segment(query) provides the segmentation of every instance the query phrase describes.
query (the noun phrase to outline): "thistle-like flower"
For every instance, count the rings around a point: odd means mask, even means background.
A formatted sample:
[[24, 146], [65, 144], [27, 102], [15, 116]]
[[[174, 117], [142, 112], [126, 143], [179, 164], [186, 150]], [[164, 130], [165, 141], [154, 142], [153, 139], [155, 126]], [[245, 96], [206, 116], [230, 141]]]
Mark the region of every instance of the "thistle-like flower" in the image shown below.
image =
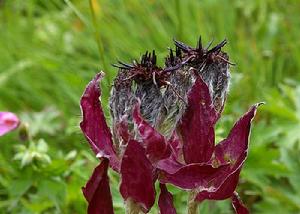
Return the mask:
[[206, 199], [211, 200], [220, 200], [232, 198], [232, 203], [236, 213], [247, 213], [247, 210], [240, 201], [235, 190], [238, 183], [240, 171], [247, 156], [250, 125], [259, 104], [254, 105], [234, 125], [227, 138], [215, 145], [215, 125], [222, 113], [228, 91], [230, 77], [229, 68], [230, 64], [228, 55], [220, 50], [226, 44], [226, 40], [212, 48], [203, 48], [200, 40], [195, 48], [188, 46], [179, 41], [175, 41], [175, 50], [170, 49], [170, 53], [166, 60], [164, 68], [157, 66], [155, 52], [150, 53], [146, 52], [141, 58], [140, 62], [135, 61], [131, 64], [120, 62], [117, 66], [119, 70], [111, 91], [110, 106], [112, 121], [112, 129], [107, 126], [99, 98], [101, 94], [99, 82], [103, 77], [103, 72], [98, 73], [87, 87], [81, 99], [81, 105], [83, 116], [81, 128], [91, 147], [101, 162], [84, 188], [83, 192], [89, 204], [88, 213], [113, 213], [112, 200], [107, 173], [108, 165], [121, 175], [120, 192], [126, 203], [128, 213], [147, 213], [154, 204], [156, 196], [154, 185], [158, 179], [161, 189], [158, 203], [161, 214], [170, 213], [176, 213], [171, 193], [167, 189], [165, 184], [171, 184], [185, 190], [192, 192], [191, 203], [197, 203]]

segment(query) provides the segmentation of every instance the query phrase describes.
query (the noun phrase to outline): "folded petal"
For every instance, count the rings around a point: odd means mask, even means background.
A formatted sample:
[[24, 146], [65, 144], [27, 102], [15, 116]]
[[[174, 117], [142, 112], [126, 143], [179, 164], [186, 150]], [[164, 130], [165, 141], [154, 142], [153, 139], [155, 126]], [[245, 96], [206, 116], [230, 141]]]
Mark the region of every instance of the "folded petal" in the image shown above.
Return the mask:
[[146, 156], [145, 150], [140, 143], [134, 140], [130, 140], [125, 151], [122, 159], [121, 168], [121, 179], [120, 192], [124, 200], [130, 199], [139, 204], [143, 210], [147, 212], [153, 206], [155, 199], [155, 194], [154, 181], [155, 183], [154, 169], [152, 165]]
[[237, 214], [249, 214], [249, 211], [248, 210], [242, 202], [239, 197], [237, 193], [235, 191], [234, 194], [232, 196], [232, 205], [236, 213]]
[[219, 116], [214, 107], [212, 103], [208, 88], [205, 82], [199, 76], [195, 83], [190, 91], [188, 95], [188, 105], [179, 125], [179, 133], [183, 143], [183, 150], [184, 158], [187, 164], [194, 163], [204, 163], [210, 160], [212, 154], [214, 150], [214, 142], [215, 138], [214, 131], [214, 126]]
[[215, 147], [214, 155], [211, 161], [213, 164], [218, 165], [229, 163], [230, 167], [227, 169], [228, 171], [223, 172], [223, 183], [215, 183], [214, 191], [202, 191], [197, 195], [196, 200], [201, 201], [206, 199], [215, 200], [222, 200], [231, 197], [236, 188], [238, 184], [239, 179], [239, 175], [243, 164], [247, 156], [248, 150], [248, 141], [250, 130], [251, 122], [254, 116], [255, 116], [256, 110], [259, 105], [260, 104], [256, 104], [251, 107], [249, 111], [238, 120], [230, 132], [229, 136]]
[[109, 184], [109, 179], [107, 173], [107, 171], [109, 163], [108, 159], [104, 158], [100, 164], [95, 168], [93, 173], [91, 177], [84, 188], [82, 188], [83, 193], [85, 197], [89, 204], [88, 207], [88, 214], [112, 214], [114, 213], [113, 209], [113, 205]]
[[118, 171], [119, 167], [119, 161], [114, 150], [112, 140], [112, 136], [110, 130], [107, 125], [105, 119], [99, 98], [100, 98], [101, 92], [99, 82], [104, 76], [103, 72], [99, 72], [94, 78], [87, 86], [83, 95], [80, 102], [83, 118], [82, 123], [81, 121], [80, 126], [83, 132], [91, 147], [97, 156], [98, 157], [105, 157], [110, 160], [110, 164], [112, 168]]
[[17, 116], [14, 114], [10, 112], [0, 112], [0, 136], [2, 136], [7, 133], [17, 128], [18, 127], [20, 122]]
[[165, 184], [160, 184], [160, 194], [158, 202], [159, 207], [160, 211], [160, 214], [176, 214], [176, 210], [173, 204], [173, 197], [171, 193], [169, 192], [168, 191]]
[[169, 158], [169, 162], [164, 162], [164, 164], [159, 164], [158, 166], [160, 170], [159, 177], [159, 181], [162, 183], [170, 183], [180, 188], [189, 190], [198, 188], [196, 189], [215, 191], [219, 187], [218, 184], [222, 184], [224, 179], [223, 175], [228, 171], [229, 165], [223, 165], [216, 168], [209, 164], [191, 164], [183, 166], [178, 163], [174, 161], [172, 162]]
[[239, 170], [232, 174], [231, 174], [219, 188], [213, 191], [209, 191], [205, 190], [200, 192], [196, 197], [195, 200], [200, 202], [206, 199], [211, 200], [223, 200], [231, 197], [236, 188], [237, 187], [239, 178], [240, 170]]
[[247, 156], [248, 150], [249, 134], [250, 132], [251, 122], [254, 117], [256, 113], [257, 107], [262, 103], [259, 103], [252, 106], [247, 113], [242, 116], [235, 124], [231, 130], [227, 138], [215, 146], [214, 156], [213, 160], [218, 164], [227, 163], [229, 162], [231, 164], [233, 172], [240, 168]]
[[164, 136], [163, 136], [157, 131], [147, 122], [145, 121], [141, 115], [140, 110], [140, 105], [139, 103], [135, 105], [133, 113], [133, 119], [136, 125], [140, 135], [142, 139], [142, 142], [146, 148], [146, 154], [150, 161], [152, 162], [156, 162], [161, 159], [165, 158], [170, 155], [170, 149], [166, 144]]

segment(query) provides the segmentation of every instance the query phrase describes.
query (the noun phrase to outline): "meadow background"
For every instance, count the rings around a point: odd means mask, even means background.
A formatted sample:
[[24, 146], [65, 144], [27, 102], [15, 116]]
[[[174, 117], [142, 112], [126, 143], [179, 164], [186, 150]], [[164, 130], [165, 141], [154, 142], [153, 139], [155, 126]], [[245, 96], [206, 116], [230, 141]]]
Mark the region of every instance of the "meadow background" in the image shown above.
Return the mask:
[[[254, 103], [262, 101], [267, 102], [259, 110], [253, 125], [249, 156], [242, 172], [238, 191], [246, 204], [253, 213], [300, 213], [300, 24], [300, 0], [254, 0], [250, 1], [234, 0], [168, 0], [35, 0], [0, 0], [0, 111], [13, 111], [20, 116], [23, 125], [16, 131], [0, 138], [0, 213], [34, 214], [45, 213], [85, 213], [87, 205], [81, 192], [81, 188], [90, 176], [97, 161], [79, 130], [80, 115], [79, 100], [85, 86], [98, 71], [102, 70], [106, 71], [106, 81], [102, 84], [103, 94], [102, 101], [108, 118], [108, 98], [111, 83], [117, 70], [110, 65], [120, 59], [128, 62], [138, 58], [146, 50], [156, 50], [161, 66], [167, 53], [167, 47], [173, 47], [172, 39], [176, 38], [194, 46], [200, 34], [205, 44], [214, 38], [215, 43], [227, 38], [228, 44], [224, 49], [237, 65], [231, 68], [232, 79], [230, 92], [225, 110], [217, 131], [218, 139], [225, 137], [234, 121]], [[221, 202], [206, 202], [201, 205], [201, 213], [232, 213], [229, 200]], [[118, 191], [118, 177], [110, 171], [114, 205], [117, 213], [123, 213], [123, 203]], [[175, 205], [179, 213], [185, 213], [187, 195], [170, 186], [175, 198]], [[150, 213], [158, 213], [155, 206]]]

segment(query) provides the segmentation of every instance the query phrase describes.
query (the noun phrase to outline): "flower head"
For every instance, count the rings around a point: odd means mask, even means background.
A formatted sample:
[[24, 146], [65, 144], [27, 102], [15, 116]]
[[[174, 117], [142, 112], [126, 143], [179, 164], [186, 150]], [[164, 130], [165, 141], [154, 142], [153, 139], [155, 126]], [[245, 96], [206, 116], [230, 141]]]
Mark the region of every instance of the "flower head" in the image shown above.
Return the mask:
[[[103, 72], [97, 74], [87, 87], [81, 99], [81, 105], [83, 116], [81, 128], [97, 157], [102, 159], [83, 191], [85, 196], [89, 203], [89, 213], [98, 213], [94, 209], [102, 209], [102, 213], [112, 213], [112, 202], [107, 175], [108, 164], [121, 175], [120, 191], [125, 201], [133, 202], [138, 209], [144, 212], [148, 212], [156, 200], [154, 184], [158, 179], [161, 190], [159, 201], [161, 213], [175, 213], [175, 209], [172, 203], [172, 196], [164, 184], [169, 183], [185, 190], [192, 190], [195, 194], [194, 200], [199, 202], [206, 199], [215, 200], [221, 200], [232, 197], [233, 203], [236, 210], [245, 210], [234, 192], [238, 183], [239, 175], [247, 155], [250, 126], [259, 104], [254, 105], [234, 125], [227, 138], [215, 145], [215, 126], [222, 113], [227, 95], [230, 76], [229, 71], [230, 62], [227, 54], [220, 50], [226, 44], [226, 40], [212, 48], [203, 48], [200, 38], [197, 47], [193, 48], [175, 40], [176, 50], [171, 50], [163, 68], [156, 65], [156, 56], [154, 51], [143, 55], [140, 62], [134, 61], [131, 65], [121, 62], [115, 66], [120, 69], [111, 90], [110, 105], [112, 121], [111, 130], [106, 123], [99, 98], [101, 94], [99, 82], [103, 77]], [[102, 208], [94, 204], [101, 199]]]

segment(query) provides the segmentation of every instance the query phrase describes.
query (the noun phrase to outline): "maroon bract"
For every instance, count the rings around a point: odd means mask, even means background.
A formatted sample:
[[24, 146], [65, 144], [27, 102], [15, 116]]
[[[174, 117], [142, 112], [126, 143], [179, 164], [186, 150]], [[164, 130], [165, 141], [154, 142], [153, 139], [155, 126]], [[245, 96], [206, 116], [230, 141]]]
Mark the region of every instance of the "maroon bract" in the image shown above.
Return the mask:
[[95, 168], [93, 173], [91, 177], [84, 188], [82, 188], [83, 193], [86, 199], [89, 203], [88, 209], [88, 213], [93, 214], [112, 214], [114, 213], [113, 209], [113, 205], [109, 184], [109, 179], [107, 173], [109, 163], [108, 159], [104, 158], [100, 164]]
[[232, 203], [233, 207], [237, 214], [249, 214], [249, 211], [248, 210], [241, 201], [237, 193], [235, 191], [232, 197]]
[[168, 191], [165, 184], [160, 184], [160, 194], [158, 202], [158, 205], [160, 209], [160, 214], [176, 214], [176, 210], [173, 204], [173, 197], [171, 193], [169, 192]]
[[101, 71], [94, 78], [87, 86], [83, 95], [80, 102], [82, 113], [83, 119], [80, 125], [81, 129], [89, 143], [91, 147], [94, 152], [99, 158], [104, 157], [109, 159], [111, 167], [117, 171], [119, 171], [120, 163], [114, 149], [112, 140], [112, 136], [110, 130], [107, 125], [101, 105], [101, 103], [99, 99], [101, 95], [100, 82], [104, 75]]
[[214, 126], [218, 118], [218, 114], [214, 108], [210, 98], [209, 90], [204, 81], [199, 77], [196, 81], [194, 85], [189, 93], [188, 98], [188, 105], [185, 113], [182, 119], [179, 124], [179, 134], [183, 142], [183, 152], [184, 158], [186, 163], [205, 163], [209, 161], [214, 150], [214, 140], [215, 136], [214, 131]]
[[145, 155], [145, 150], [140, 143], [134, 140], [129, 140], [127, 147], [122, 159], [121, 170], [121, 179], [120, 192], [125, 200], [131, 199], [141, 206], [142, 209], [146, 212], [150, 210], [153, 205], [155, 201], [155, 191], [154, 184], [155, 180], [154, 169], [152, 165]]

